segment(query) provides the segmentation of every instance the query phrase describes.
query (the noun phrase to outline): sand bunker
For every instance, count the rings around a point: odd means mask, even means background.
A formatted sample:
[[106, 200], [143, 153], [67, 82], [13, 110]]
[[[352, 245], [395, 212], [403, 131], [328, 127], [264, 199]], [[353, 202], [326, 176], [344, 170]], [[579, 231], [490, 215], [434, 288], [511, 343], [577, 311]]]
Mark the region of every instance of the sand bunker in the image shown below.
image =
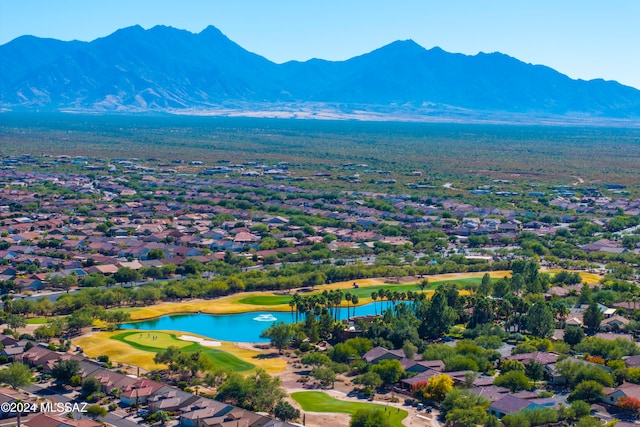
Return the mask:
[[197, 337], [186, 335], [182, 335], [178, 337], [179, 339], [184, 341], [195, 342], [203, 346], [208, 347], [214, 347], [221, 346], [221, 342], [209, 340]]

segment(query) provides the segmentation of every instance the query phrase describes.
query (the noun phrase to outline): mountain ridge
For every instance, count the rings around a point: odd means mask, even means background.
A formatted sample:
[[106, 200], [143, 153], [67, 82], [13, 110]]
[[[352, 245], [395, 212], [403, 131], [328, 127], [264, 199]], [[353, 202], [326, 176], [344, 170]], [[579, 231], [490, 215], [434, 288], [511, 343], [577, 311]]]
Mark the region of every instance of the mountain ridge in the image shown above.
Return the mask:
[[212, 25], [197, 34], [167, 26], [156, 26], [147, 30], [138, 25], [121, 29], [90, 42], [69, 41], [23, 36], [0, 46], [0, 109], [23, 111], [131, 112], [168, 112], [184, 114], [244, 114], [306, 111], [353, 118], [356, 111], [367, 114], [428, 120], [449, 115], [498, 118], [519, 115], [534, 117], [640, 119], [640, 90], [613, 81], [573, 79], [547, 66], [529, 64], [499, 52], [468, 55], [447, 52], [437, 46], [427, 50], [411, 39], [395, 41], [372, 51], [343, 61], [315, 59], [277, 64], [238, 45]]

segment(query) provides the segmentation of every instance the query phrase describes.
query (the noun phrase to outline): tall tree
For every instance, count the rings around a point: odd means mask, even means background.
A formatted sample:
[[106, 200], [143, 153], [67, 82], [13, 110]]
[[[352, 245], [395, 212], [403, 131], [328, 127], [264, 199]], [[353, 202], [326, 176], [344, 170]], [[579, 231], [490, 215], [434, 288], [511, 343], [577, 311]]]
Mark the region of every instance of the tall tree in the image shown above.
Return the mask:
[[378, 374], [382, 380], [384, 384], [391, 385], [397, 383], [400, 379], [404, 373], [402, 366], [398, 360], [383, 360], [375, 365], [371, 367], [371, 371]]
[[390, 427], [391, 423], [389, 417], [385, 415], [384, 411], [380, 409], [358, 409], [352, 416], [349, 426], [352, 427]]
[[102, 417], [106, 417], [108, 412], [105, 408], [99, 405], [91, 405], [86, 408], [87, 417], [88, 415], [91, 419], [95, 420]]
[[526, 326], [528, 331], [535, 336], [544, 338], [552, 335], [554, 328], [554, 320], [552, 311], [546, 303], [542, 302], [536, 302], [530, 309], [526, 321]]
[[523, 289], [525, 284], [524, 279], [521, 273], [516, 273], [514, 269], [514, 273], [511, 279], [510, 283], [510, 287], [514, 294], [518, 295], [522, 290]]
[[358, 306], [359, 300], [359, 299], [357, 295], [352, 295], [352, 300], [351, 300], [353, 307], [353, 315], [354, 317], [356, 313], [355, 312], [357, 304]]
[[80, 371], [80, 365], [78, 360], [68, 359], [70, 360], [59, 360], [54, 366], [52, 372], [53, 377], [59, 381], [64, 384], [70, 384], [71, 378], [78, 375]]
[[33, 375], [30, 369], [26, 365], [16, 362], [9, 365], [6, 369], [0, 370], [0, 383], [4, 383], [9, 385], [14, 389], [25, 386], [30, 385], [33, 381]]
[[332, 369], [328, 367], [321, 366], [316, 368], [311, 371], [310, 376], [318, 380], [322, 385], [326, 387], [330, 385], [333, 389], [336, 378], [336, 374]]
[[25, 317], [21, 315], [15, 314], [9, 314], [11, 315], [7, 316], [6, 322], [12, 330], [16, 331], [18, 328], [22, 328], [26, 326], [27, 322]]
[[480, 285], [477, 290], [478, 294], [486, 297], [487, 296], [491, 293], [492, 289], [491, 283], [491, 279], [489, 273], [485, 273], [482, 278]]
[[292, 339], [294, 335], [294, 326], [281, 321], [274, 324], [262, 332], [261, 338], [269, 338], [272, 345], [277, 348], [280, 353], [286, 348], [287, 348]]
[[454, 323], [457, 316], [453, 308], [450, 307], [447, 303], [447, 299], [444, 293], [440, 292], [436, 292], [430, 302], [429, 302], [420, 326], [419, 331], [422, 336], [429, 339], [435, 339], [447, 332]]
[[256, 372], [245, 377], [239, 374], [235, 373], [230, 374], [226, 381], [218, 388], [218, 393], [216, 399], [253, 411], [260, 411], [271, 412], [275, 406], [275, 404], [287, 395], [282, 388], [280, 378], [270, 376], [263, 369], [258, 369]]
[[298, 419], [300, 416], [300, 411], [292, 406], [291, 404], [284, 400], [280, 400], [276, 405], [274, 409], [274, 416], [279, 419], [285, 422]]
[[588, 328], [589, 333], [593, 334], [597, 332], [603, 319], [603, 315], [596, 302], [590, 304], [583, 314], [583, 321], [584, 325]]
[[575, 326], [569, 326], [564, 329], [564, 342], [572, 346], [579, 344], [585, 336], [584, 331], [581, 327]]

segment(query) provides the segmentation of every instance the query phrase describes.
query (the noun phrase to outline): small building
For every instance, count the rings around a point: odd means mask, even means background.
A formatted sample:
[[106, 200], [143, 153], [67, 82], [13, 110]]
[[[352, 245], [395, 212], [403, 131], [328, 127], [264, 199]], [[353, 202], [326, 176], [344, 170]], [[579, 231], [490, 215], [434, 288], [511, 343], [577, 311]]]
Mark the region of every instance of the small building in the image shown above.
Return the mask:
[[507, 415], [508, 415], [527, 409], [531, 409], [540, 407], [542, 406], [529, 400], [510, 395], [507, 395], [489, 405], [489, 413], [500, 419]]
[[605, 395], [602, 399], [603, 402], [611, 405], [615, 405], [620, 398], [627, 397], [638, 399], [640, 399], [640, 385], [631, 383], [624, 382], [624, 383], [614, 389]]
[[164, 384], [145, 378], [139, 378], [138, 380], [124, 388], [121, 395], [121, 400], [124, 404], [129, 405], [137, 403], [143, 404], [147, 404], [148, 400], [153, 394], [164, 386]]
[[377, 363], [382, 360], [399, 360], [405, 357], [403, 350], [398, 350], [394, 351], [388, 350], [382, 347], [375, 347], [367, 352], [361, 357], [368, 363]]
[[631, 322], [624, 317], [619, 315], [615, 315], [604, 319], [600, 324], [600, 328], [605, 331], [617, 331], [622, 329]]

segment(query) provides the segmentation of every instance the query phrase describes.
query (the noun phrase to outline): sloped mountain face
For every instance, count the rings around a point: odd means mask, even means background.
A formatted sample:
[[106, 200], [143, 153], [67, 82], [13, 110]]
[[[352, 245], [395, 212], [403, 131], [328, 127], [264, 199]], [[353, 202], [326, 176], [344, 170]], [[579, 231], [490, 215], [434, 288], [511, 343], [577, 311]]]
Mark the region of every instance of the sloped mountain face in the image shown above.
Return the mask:
[[471, 111], [640, 118], [640, 91], [614, 82], [599, 80], [589, 81], [573, 80], [547, 67], [530, 65], [499, 53], [471, 55], [450, 54], [438, 48], [427, 50], [410, 40], [395, 42], [367, 54], [340, 62], [317, 60], [276, 64], [235, 44], [213, 26], [197, 34], [162, 26], [146, 30], [137, 26], [120, 30], [106, 37], [89, 42], [65, 42], [28, 36], [18, 38], [0, 47], [0, 108], [27, 110], [146, 111], [214, 110], [222, 108], [263, 109], [267, 106], [316, 104], [357, 105], [362, 109], [384, 107], [389, 111], [453, 108]]

